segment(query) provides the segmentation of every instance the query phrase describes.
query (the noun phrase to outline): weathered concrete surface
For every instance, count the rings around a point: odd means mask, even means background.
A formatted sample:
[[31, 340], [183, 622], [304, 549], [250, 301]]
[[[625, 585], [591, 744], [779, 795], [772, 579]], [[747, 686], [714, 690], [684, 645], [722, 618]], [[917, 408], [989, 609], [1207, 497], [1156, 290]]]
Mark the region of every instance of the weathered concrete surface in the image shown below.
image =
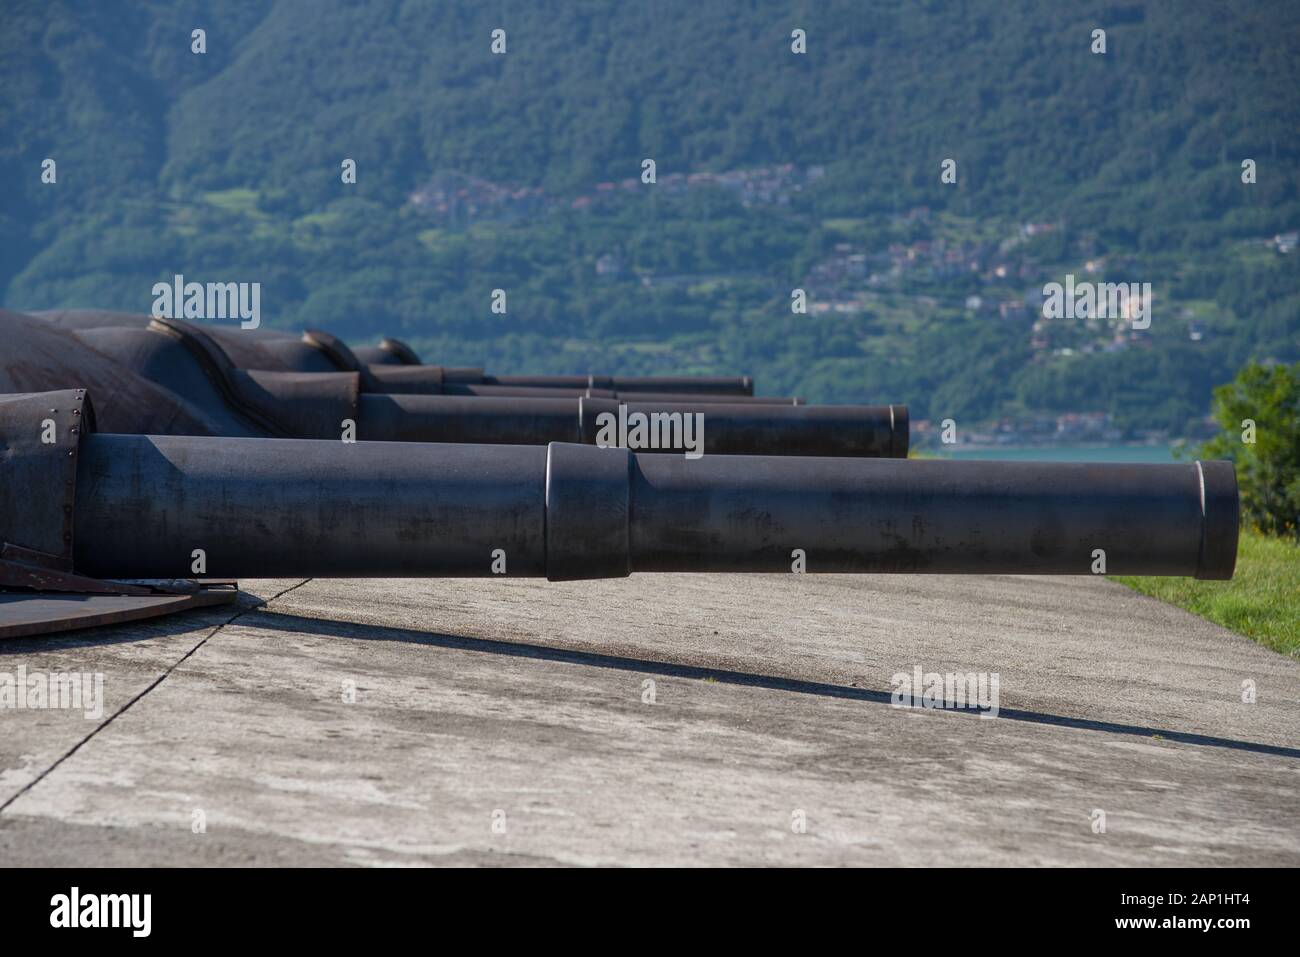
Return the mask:
[[[647, 575], [624, 581], [557, 585], [525, 580], [244, 582], [267, 606], [203, 610], [167, 621], [0, 644], [0, 671], [101, 671], [105, 676], [105, 711], [96, 721], [68, 711], [0, 711], [0, 861], [7, 864], [1300, 864], [1300, 665], [1173, 608], [1097, 579]], [[890, 676], [918, 665], [926, 672], [998, 672], [1002, 717], [890, 707]], [[1258, 701], [1242, 703], [1242, 682], [1254, 681]], [[1093, 833], [1097, 810], [1105, 812], [1105, 833]], [[494, 810], [504, 814], [504, 834], [493, 830]], [[801, 812], [807, 833], [791, 828]]]

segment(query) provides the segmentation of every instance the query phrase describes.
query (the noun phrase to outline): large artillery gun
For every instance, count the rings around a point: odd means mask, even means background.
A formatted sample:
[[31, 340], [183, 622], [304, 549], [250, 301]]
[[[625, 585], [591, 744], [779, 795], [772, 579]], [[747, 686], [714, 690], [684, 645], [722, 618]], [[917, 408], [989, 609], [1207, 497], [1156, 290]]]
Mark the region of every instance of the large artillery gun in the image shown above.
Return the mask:
[[[98, 433], [89, 395], [74, 390], [1, 397], [0, 586], [49, 594], [82, 593], [107, 601], [144, 602], [177, 598], [176, 582], [216, 575], [226, 595], [237, 577], [530, 576], [559, 581], [622, 577], [637, 572], [1072, 574], [1107, 573], [1231, 578], [1235, 561], [1238, 521], [1237, 486], [1231, 464], [1115, 465], [709, 455], [698, 460], [559, 442], [540, 446], [370, 442]], [[213, 590], [191, 582], [191, 594], [212, 596]]]
[[[234, 599], [238, 577], [352, 576], [614, 578], [642, 572], [683, 572], [1189, 575], [1210, 580], [1232, 577], [1239, 519], [1235, 475], [1229, 462], [1147, 465], [909, 461], [906, 407], [826, 407], [763, 402], [745, 394], [636, 391], [640, 388], [709, 388], [696, 379], [594, 380], [501, 385], [481, 373], [421, 365], [413, 351], [392, 339], [357, 355], [326, 334], [245, 333], [150, 317], [65, 313], [39, 318], [0, 311], [0, 637], [100, 624]], [[696, 456], [628, 441], [627, 423], [638, 414], [648, 421], [707, 420]], [[602, 437], [602, 423], [618, 422], [617, 440]]]

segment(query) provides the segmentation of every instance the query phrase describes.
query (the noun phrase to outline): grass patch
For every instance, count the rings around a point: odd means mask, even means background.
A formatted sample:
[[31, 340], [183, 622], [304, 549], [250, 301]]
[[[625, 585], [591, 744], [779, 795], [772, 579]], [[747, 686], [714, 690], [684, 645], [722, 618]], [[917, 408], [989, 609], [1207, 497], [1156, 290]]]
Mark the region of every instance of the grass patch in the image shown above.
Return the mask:
[[855, 232], [864, 226], [868, 220], [861, 218], [829, 218], [822, 221], [823, 228], [827, 230], [843, 234], [849, 234]]
[[662, 355], [673, 352], [673, 344], [669, 341], [653, 342], [646, 342], [639, 341], [635, 342], [613, 344], [612, 347], [615, 351], [632, 354]]
[[327, 229], [333, 226], [340, 218], [340, 213], [326, 211], [307, 214], [294, 220], [294, 227], [308, 229], [314, 228]]
[[428, 249], [434, 252], [439, 252], [445, 244], [444, 239], [445, 231], [437, 228], [431, 228], [420, 231], [417, 235], [418, 241]]
[[259, 194], [256, 190], [244, 188], [233, 188], [228, 190], [210, 191], [204, 194], [205, 201], [211, 205], [230, 213], [258, 217], [266, 215], [258, 209]]
[[1300, 657], [1300, 546], [1284, 540], [1264, 536], [1242, 530], [1234, 579], [1226, 582], [1203, 581], [1187, 578], [1145, 578], [1117, 576], [1113, 579], [1139, 592], [1178, 606], [1248, 637], [1273, 650], [1292, 657]]

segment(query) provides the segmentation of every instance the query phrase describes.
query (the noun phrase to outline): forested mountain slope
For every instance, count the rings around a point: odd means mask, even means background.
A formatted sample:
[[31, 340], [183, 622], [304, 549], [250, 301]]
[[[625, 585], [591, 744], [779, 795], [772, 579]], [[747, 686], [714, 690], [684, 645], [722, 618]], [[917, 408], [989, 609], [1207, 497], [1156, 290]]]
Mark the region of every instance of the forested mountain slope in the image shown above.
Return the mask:
[[[250, 4], [129, 0], [109, 4], [3, 0], [0, 60], [0, 298], [9, 309], [97, 306], [147, 311], [152, 283], [180, 272], [196, 280], [261, 281], [267, 321], [366, 337], [385, 331], [412, 338], [435, 361], [554, 371], [744, 368], [768, 388], [820, 399], [906, 400], [920, 415], [981, 417], [1055, 410], [1106, 410], [1127, 427], [1180, 429], [1208, 408], [1209, 387], [1247, 357], [1300, 357], [1300, 269], [1272, 238], [1300, 227], [1300, 6], [1276, 2], [1061, 3], [1045, 0], [778, 3], [294, 0]], [[1065, 274], [1153, 284], [1153, 325], [1141, 339], [1123, 340], [1104, 326], [1031, 330], [1044, 282]], [[796, 286], [823, 308], [798, 316], [789, 307]], [[489, 310], [492, 289], [508, 291], [506, 315]], [[643, 158], [655, 159], [658, 183], [640, 183]], [[807, 54], [791, 53], [793, 29], [806, 30]], [[940, 182], [941, 162], [956, 160], [957, 183]], [[193, 28], [206, 30], [206, 53], [190, 52]], [[42, 183], [43, 159], [57, 160], [57, 183]], [[342, 160], [356, 160], [356, 184], [341, 182]], [[495, 28], [507, 31], [504, 56], [489, 48]], [[1255, 160], [1257, 182], [1242, 184], [1241, 162]], [[1091, 52], [1096, 28], [1106, 29], [1106, 53]]]

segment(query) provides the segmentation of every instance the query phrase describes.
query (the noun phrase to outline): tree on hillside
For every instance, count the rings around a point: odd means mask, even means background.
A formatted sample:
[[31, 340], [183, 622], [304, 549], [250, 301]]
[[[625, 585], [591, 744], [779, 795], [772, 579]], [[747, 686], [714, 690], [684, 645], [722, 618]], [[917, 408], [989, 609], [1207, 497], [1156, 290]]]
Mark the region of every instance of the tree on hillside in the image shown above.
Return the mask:
[[1217, 387], [1214, 394], [1214, 416], [1224, 431], [1205, 444], [1198, 453], [1204, 458], [1228, 458], [1235, 461], [1244, 519], [1262, 532], [1300, 539], [1300, 363], [1290, 366], [1278, 364], [1269, 366], [1252, 363], [1241, 370], [1233, 382]]

